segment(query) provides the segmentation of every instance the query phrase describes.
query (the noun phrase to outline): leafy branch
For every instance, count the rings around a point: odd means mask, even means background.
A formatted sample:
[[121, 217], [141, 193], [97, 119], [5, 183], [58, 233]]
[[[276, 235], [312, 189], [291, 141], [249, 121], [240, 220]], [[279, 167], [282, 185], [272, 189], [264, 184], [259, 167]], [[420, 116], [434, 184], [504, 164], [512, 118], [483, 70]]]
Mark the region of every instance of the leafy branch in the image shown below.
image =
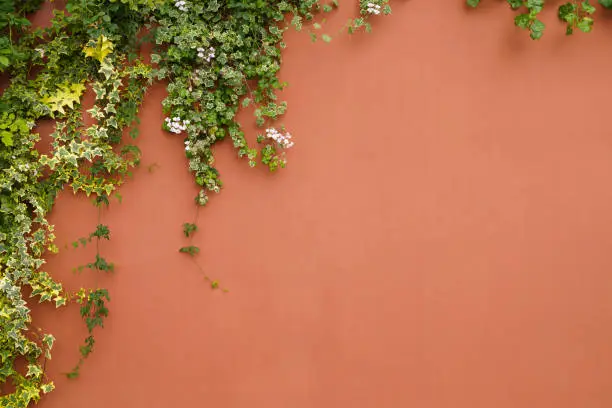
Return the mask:
[[[572, 0], [568, 2], [560, 5], [558, 9], [558, 18], [566, 24], [566, 34], [569, 35], [573, 34], [575, 29], [587, 33], [592, 30], [594, 21], [591, 16], [595, 13], [596, 9], [588, 0]], [[514, 18], [514, 22], [517, 27], [528, 30], [532, 39], [537, 40], [544, 35], [545, 25], [538, 17], [545, 5], [545, 0], [505, 0], [512, 10], [521, 10], [523, 11]], [[612, 8], [612, 0], [598, 0], [599, 4], [606, 8]], [[471, 7], [476, 7], [480, 4], [481, 0], [466, 0], [466, 4]]]
[[[0, 242], [0, 385], [11, 383], [11, 393], [0, 397], [0, 407], [25, 408], [54, 388], [45, 373], [46, 360], [51, 357], [52, 334], [32, 335], [32, 318], [23, 293], [58, 307], [77, 302], [89, 333], [80, 349], [80, 359], [68, 376], [77, 377], [84, 360], [95, 348], [94, 332], [108, 315], [109, 293], [103, 289], [84, 289], [70, 295], [52, 275], [42, 270], [45, 255], [58, 252], [53, 227], [46, 218], [60, 192], [66, 189], [94, 197], [99, 208], [96, 230], [72, 243], [75, 248], [96, 243], [95, 260], [78, 267], [111, 273], [115, 266], [100, 254], [100, 242], [110, 239], [111, 230], [101, 222], [101, 210], [140, 162], [140, 150], [123, 135], [134, 139], [138, 133], [138, 112], [148, 87], [156, 80], [166, 80], [168, 96], [161, 105], [167, 118], [162, 128], [185, 138], [185, 153], [195, 183], [199, 186], [194, 223], [186, 223], [183, 232], [189, 243], [178, 251], [188, 255], [214, 289], [220, 285], [206, 275], [194, 256], [200, 251], [193, 243], [199, 207], [207, 204], [210, 192], [218, 193], [222, 187], [219, 171], [215, 167], [212, 146], [229, 135], [239, 157], [246, 158], [250, 167], [260, 163], [274, 171], [286, 165], [285, 150], [292, 144], [275, 133], [268, 134], [255, 146], [250, 146], [235, 116], [243, 104], [253, 105], [256, 125], [273, 129], [288, 107], [276, 94], [287, 85], [279, 80], [285, 16], [291, 15], [296, 29], [313, 22], [318, 12], [328, 13], [338, 6], [338, 1], [300, 0], [268, 0], [264, 2], [240, 2], [223, 0], [167, 2], [159, 0], [66, 0], [66, 11], [56, 10], [49, 27], [30, 29], [26, 13], [36, 11], [44, 0], [0, 0], [0, 72], [8, 76], [8, 85], [0, 95]], [[359, 1], [359, 15], [344, 27], [350, 33], [360, 29], [371, 30], [369, 18], [391, 12], [387, 0]], [[41, 154], [35, 147], [41, 138], [34, 130], [38, 121], [50, 119], [55, 123], [49, 151]], [[140, 32], [150, 30], [146, 40], [155, 43], [150, 65], [139, 59]], [[95, 94], [94, 106], [86, 111], [94, 123], [84, 123], [81, 101], [88, 88]], [[323, 41], [330, 42], [333, 36], [322, 34]], [[18, 362], [26, 362], [26, 370], [21, 370]]]

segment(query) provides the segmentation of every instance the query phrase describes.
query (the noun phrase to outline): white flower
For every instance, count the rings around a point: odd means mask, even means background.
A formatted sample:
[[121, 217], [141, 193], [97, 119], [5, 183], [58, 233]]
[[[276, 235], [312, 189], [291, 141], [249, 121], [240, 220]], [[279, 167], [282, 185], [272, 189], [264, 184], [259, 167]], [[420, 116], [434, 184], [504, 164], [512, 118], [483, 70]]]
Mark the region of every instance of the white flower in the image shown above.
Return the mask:
[[197, 48], [198, 54], [196, 55], [210, 63], [211, 59], [215, 58], [215, 48], [213, 47], [209, 47], [208, 52], [209, 53], [205, 55], [206, 51], [203, 47], [199, 47]]
[[378, 15], [380, 14], [381, 5], [374, 3], [372, 3], [371, 2], [367, 4], [367, 12], [371, 14]]
[[[169, 118], [165, 118], [165, 122], [167, 127], [170, 132], [177, 134], [179, 134], [187, 129], [187, 125], [191, 122], [187, 120], [181, 120], [181, 118], [177, 116], [171, 119]], [[187, 139], [184, 144], [188, 145], [189, 141]]]
[[284, 134], [284, 135], [277, 130], [273, 128], [267, 128], [266, 131], [266, 137], [271, 139], [275, 141], [279, 146], [279, 147], [287, 149], [292, 147], [295, 143], [290, 140], [292, 136], [288, 133]]

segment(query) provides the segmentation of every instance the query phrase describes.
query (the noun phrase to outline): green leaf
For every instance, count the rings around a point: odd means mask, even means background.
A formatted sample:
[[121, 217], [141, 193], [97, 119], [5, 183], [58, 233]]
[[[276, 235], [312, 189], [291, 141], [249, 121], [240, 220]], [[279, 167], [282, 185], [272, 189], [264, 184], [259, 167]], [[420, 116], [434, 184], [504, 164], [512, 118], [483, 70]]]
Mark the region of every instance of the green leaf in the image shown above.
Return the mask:
[[59, 296], [54, 299], [55, 301], [56, 308], [67, 305], [66, 304], [66, 298], [64, 297]]
[[196, 224], [190, 223], [184, 223], [183, 226], [183, 230], [185, 237], [188, 237], [198, 230], [198, 228]]
[[520, 14], [515, 17], [514, 22], [517, 27], [524, 28], [528, 28], [531, 21], [529, 14]]
[[7, 131], [1, 131], [0, 134], [1, 139], [3, 144], [8, 147], [9, 146], [13, 146], [13, 137], [11, 132]]
[[49, 334], [45, 334], [42, 341], [46, 346], [48, 349], [52, 349], [55, 339], [55, 338], [53, 335]]
[[539, 12], [543, 9], [544, 5], [544, 0], [527, 0], [525, 6], [532, 11]]
[[601, 5], [605, 8], [612, 8], [612, 0], [599, 0], [599, 4]]
[[26, 376], [27, 377], [32, 377], [37, 378], [43, 374], [42, 370], [39, 365], [29, 364], [28, 366], [28, 370]]
[[578, 22], [577, 26], [581, 31], [587, 33], [591, 31], [592, 29], [593, 23], [593, 19], [589, 17], [584, 17]]
[[540, 39], [542, 36], [545, 28], [545, 24], [539, 20], [536, 19], [531, 25], [530, 28], [530, 37], [535, 40]]
[[113, 66], [106, 61], [102, 61], [101, 64], [99, 71], [101, 73], [105, 76], [106, 80], [109, 80], [112, 75], [113, 75], [114, 71]]
[[575, 14], [575, 8], [576, 8], [574, 4], [570, 2], [567, 3], [560, 6], [559, 7], [558, 12], [558, 16], [561, 20], [566, 21], [570, 21], [568, 20], [572, 18], [571, 16]]
[[508, 3], [513, 10], [515, 10], [519, 8], [523, 5], [523, 0], [507, 0]]
[[46, 394], [54, 390], [55, 387], [53, 382], [51, 382], [41, 385], [41, 391]]
[[79, 373], [79, 366], [77, 366], [71, 371], [65, 374], [68, 379], [71, 379], [78, 378], [80, 374]]
[[179, 252], [188, 254], [191, 256], [193, 256], [199, 253], [200, 251], [199, 247], [193, 246], [187, 246], [179, 249]]
[[466, 0], [467, 5], [471, 7], [477, 7], [479, 5], [480, 1], [481, 0]]
[[592, 6], [588, 0], [586, 0], [581, 3], [581, 4], [583, 11], [587, 13], [588, 14], [593, 14], [596, 10], [594, 6]]
[[322, 37], [321, 37], [323, 41], [327, 43], [331, 42], [332, 38], [332, 37], [327, 34], [323, 34]]

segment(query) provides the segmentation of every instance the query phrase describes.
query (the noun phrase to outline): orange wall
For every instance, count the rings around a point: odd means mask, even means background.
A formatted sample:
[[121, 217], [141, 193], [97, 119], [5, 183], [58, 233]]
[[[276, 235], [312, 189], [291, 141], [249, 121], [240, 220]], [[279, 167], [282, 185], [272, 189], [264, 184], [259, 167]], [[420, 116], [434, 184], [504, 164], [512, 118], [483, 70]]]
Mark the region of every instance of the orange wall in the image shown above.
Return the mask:
[[[479, 10], [467, 10], [460, 0], [395, 0], [393, 15], [375, 22], [372, 35], [338, 36], [329, 44], [311, 44], [307, 33], [289, 33], [282, 77], [291, 84], [283, 94], [290, 107], [284, 122], [297, 140], [286, 170], [273, 176], [237, 160], [229, 142], [215, 149], [226, 188], [201, 213], [195, 243], [203, 249], [198, 259], [208, 273], [231, 292], [210, 291], [196, 267], [176, 249], [185, 244], [180, 225], [193, 219], [195, 187], [187, 170], [182, 138], [161, 131], [163, 86], [153, 87], [143, 109], [141, 132], [142, 165], [121, 192], [124, 200], [103, 213], [103, 221], [111, 226], [112, 240], [101, 247], [104, 255], [118, 265], [114, 275], [72, 274], [71, 268], [92, 258], [90, 249], [66, 250], [49, 260], [48, 269], [71, 288], [87, 285], [108, 287], [112, 297], [106, 328], [97, 332], [97, 348], [84, 365], [79, 380], [67, 381], [60, 375], [76, 363], [78, 346], [86, 334], [76, 306], [56, 313], [41, 306], [33, 311], [59, 340], [49, 370], [59, 388], [39, 405], [44, 408], [107, 408], [196, 407], [235, 408], [577, 408], [609, 408], [612, 403], [612, 176], [610, 13], [600, 15], [593, 34], [565, 38], [553, 6], [543, 16], [549, 27], [542, 41], [534, 42], [512, 25], [513, 15], [502, 2], [486, 1]], [[86, 200], [63, 194], [52, 215], [60, 247], [96, 228], [95, 210]], [[328, 19], [333, 32], [355, 11], [346, 0], [340, 11]]]

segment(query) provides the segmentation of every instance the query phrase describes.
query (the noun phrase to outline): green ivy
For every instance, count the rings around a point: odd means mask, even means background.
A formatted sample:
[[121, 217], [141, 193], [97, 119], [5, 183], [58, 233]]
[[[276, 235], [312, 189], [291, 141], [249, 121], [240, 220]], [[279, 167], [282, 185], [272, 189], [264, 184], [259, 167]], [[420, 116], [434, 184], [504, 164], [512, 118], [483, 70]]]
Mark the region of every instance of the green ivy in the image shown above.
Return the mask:
[[[55, 337], [36, 328], [27, 305], [29, 301], [52, 302], [57, 307], [77, 303], [88, 331], [76, 366], [65, 375], [74, 379], [95, 345], [95, 329], [103, 326], [110, 295], [104, 288], [83, 288], [71, 294], [44, 269], [46, 254], [57, 252], [53, 225], [46, 220], [59, 192], [65, 189], [93, 197], [99, 215], [94, 231], [72, 243], [74, 247], [96, 245], [95, 259], [74, 269], [80, 271], [113, 272], [116, 266], [101, 254], [99, 241], [111, 239], [111, 230], [102, 221], [102, 208], [108, 206], [117, 189], [140, 162], [140, 150], [131, 142], [138, 134], [138, 111], [149, 86], [158, 80], [166, 80], [168, 95], [162, 104], [166, 118], [161, 127], [184, 139], [186, 156], [195, 182], [200, 188], [196, 201], [196, 219], [182, 227], [187, 241], [197, 232], [197, 213], [211, 194], [221, 191], [220, 173], [214, 166], [213, 144], [230, 136], [238, 156], [246, 159], [251, 167], [261, 163], [274, 171], [287, 165], [286, 150], [293, 146], [290, 134], [273, 126], [287, 111], [287, 103], [278, 99], [277, 92], [287, 85], [279, 80], [286, 16], [297, 30], [306, 29], [325, 42], [332, 41], [331, 33], [314, 34], [323, 29], [324, 20], [318, 17], [338, 7], [338, 0], [209, 0], [205, 2], [185, 0], [67, 0], [65, 10], [55, 10], [49, 27], [31, 29], [27, 14], [36, 11], [45, 0], [0, 0], [0, 72], [8, 76], [10, 84], [0, 93], [0, 320], [0, 384], [9, 383], [14, 391], [0, 398], [0, 407], [25, 408], [55, 388], [45, 372], [45, 360], [50, 359]], [[359, 1], [359, 17], [350, 20], [343, 29], [350, 33], [359, 29], [370, 30], [369, 18], [392, 12], [386, 0]], [[252, 147], [235, 117], [240, 108], [253, 105], [256, 124], [265, 129]], [[49, 153], [41, 154], [36, 150], [38, 121], [52, 119], [55, 123]], [[86, 126], [82, 116], [81, 96], [89, 89], [95, 94], [94, 106], [86, 111], [95, 123]], [[140, 58], [139, 47], [145, 42], [152, 42], [155, 48], [149, 65]], [[196, 266], [201, 269], [194, 256], [200, 249], [190, 243], [178, 250], [191, 256]], [[205, 276], [213, 289], [220, 283]], [[27, 362], [23, 371], [17, 361]]]
[[[575, 28], [585, 33], [592, 31], [594, 19], [590, 16], [595, 13], [596, 9], [588, 0], [579, 1], [572, 0], [558, 6], [558, 16], [560, 20], [566, 24], [566, 35], [573, 35]], [[544, 35], [545, 25], [538, 17], [545, 5], [545, 0], [506, 0], [511, 9], [520, 13], [514, 17], [514, 22], [517, 27], [528, 30], [532, 39], [537, 40]], [[598, 3], [605, 8], [612, 8], [612, 0], [598, 0]], [[480, 4], [481, 0], [466, 0], [467, 5], [471, 7], [476, 7]]]

